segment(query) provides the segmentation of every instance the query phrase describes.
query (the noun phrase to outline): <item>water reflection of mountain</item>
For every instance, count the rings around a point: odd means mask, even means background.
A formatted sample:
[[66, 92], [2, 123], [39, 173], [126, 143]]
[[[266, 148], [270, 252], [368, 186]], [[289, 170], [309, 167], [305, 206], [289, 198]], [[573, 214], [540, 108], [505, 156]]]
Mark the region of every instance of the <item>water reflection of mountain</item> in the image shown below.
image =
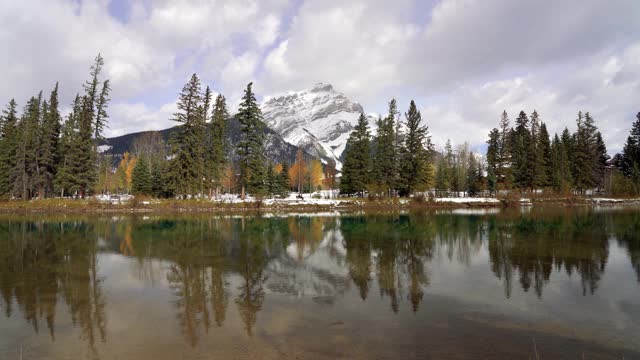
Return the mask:
[[625, 249], [640, 282], [640, 214], [635, 211], [598, 212], [587, 210], [533, 210], [525, 214], [512, 211], [499, 213], [454, 215], [445, 213], [390, 214], [332, 217], [295, 216], [278, 218], [198, 216], [166, 218], [127, 217], [53, 221], [0, 221], [0, 293], [5, 317], [21, 316], [36, 333], [45, 327], [55, 340], [57, 309], [66, 308], [72, 322], [94, 353], [96, 342], [107, 339], [106, 303], [98, 262], [101, 252], [127, 256], [130, 273], [144, 283], [168, 284], [177, 325], [188, 343], [195, 346], [207, 333], [235, 318], [248, 336], [254, 336], [266, 298], [273, 296], [305, 298], [331, 307], [352, 294], [367, 302], [373, 292], [385, 299], [394, 313], [408, 309], [419, 312], [432, 280], [432, 268], [453, 263], [466, 269], [479, 259], [488, 260], [492, 275], [503, 281], [505, 297], [510, 298], [515, 286], [542, 298], [553, 274], [578, 276], [584, 296], [597, 292], [607, 266], [611, 239]]

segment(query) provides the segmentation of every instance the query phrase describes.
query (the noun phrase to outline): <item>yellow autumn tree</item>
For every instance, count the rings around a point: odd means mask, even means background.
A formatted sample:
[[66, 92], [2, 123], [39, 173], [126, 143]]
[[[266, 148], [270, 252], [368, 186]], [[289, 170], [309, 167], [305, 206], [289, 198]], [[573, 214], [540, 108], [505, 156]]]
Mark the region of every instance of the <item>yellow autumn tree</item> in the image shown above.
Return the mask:
[[322, 184], [323, 178], [324, 178], [323, 174], [323, 170], [321, 161], [316, 159], [312, 159], [310, 163], [309, 168], [309, 182], [311, 187], [316, 191]]
[[225, 188], [228, 193], [232, 192], [236, 184], [235, 172], [234, 168], [232, 164], [227, 164], [224, 170], [222, 182], [223, 187]]
[[276, 163], [273, 168], [274, 169], [274, 173], [276, 174], [280, 174], [282, 170], [283, 166], [281, 163]]
[[121, 187], [127, 192], [130, 192], [131, 188], [132, 176], [133, 170], [137, 162], [137, 158], [131, 155], [127, 152], [125, 152], [120, 162], [118, 167], [117, 174], [119, 178]]
[[305, 184], [305, 179], [307, 172], [307, 167], [302, 150], [298, 149], [295, 162], [289, 170], [289, 174], [290, 184], [293, 187], [297, 187], [299, 193], [301, 193]]

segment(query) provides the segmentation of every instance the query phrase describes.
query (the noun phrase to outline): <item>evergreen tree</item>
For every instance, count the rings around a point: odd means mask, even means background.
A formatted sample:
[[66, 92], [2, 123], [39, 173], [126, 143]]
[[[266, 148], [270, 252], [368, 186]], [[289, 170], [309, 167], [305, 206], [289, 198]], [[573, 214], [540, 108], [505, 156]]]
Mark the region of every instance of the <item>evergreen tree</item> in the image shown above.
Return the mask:
[[265, 179], [265, 185], [267, 194], [271, 196], [276, 194], [278, 191], [278, 176], [274, 171], [273, 165], [270, 161], [267, 166]]
[[530, 138], [527, 153], [527, 161], [531, 169], [531, 182], [530, 187], [533, 189], [538, 189], [546, 186], [547, 180], [543, 150], [540, 145], [541, 137], [540, 138], [541, 128], [541, 123], [538, 112], [534, 110], [530, 119]]
[[257, 196], [262, 196], [266, 192], [265, 183], [265, 158], [263, 153], [264, 143], [264, 136], [262, 118], [262, 114], [252, 89], [252, 83], [249, 83], [246, 88], [238, 111], [237, 118], [241, 125], [241, 139], [238, 145], [238, 152], [240, 168], [240, 181], [242, 199], [245, 195], [245, 191], [249, 191]]
[[449, 181], [448, 175], [449, 171], [446, 160], [445, 155], [439, 157], [439, 160], [437, 165], [435, 185], [439, 197], [441, 197], [446, 194], [447, 194], [450, 186]]
[[76, 131], [74, 135], [73, 148], [76, 183], [80, 197], [84, 198], [88, 191], [94, 188], [97, 178], [97, 140], [102, 138], [102, 132], [106, 124], [107, 116], [106, 109], [109, 99], [110, 88], [108, 79], [102, 82], [102, 86], [100, 92], [100, 76], [105, 62], [99, 53], [89, 71], [92, 78], [84, 84], [84, 94], [80, 99], [80, 109], [75, 115], [75, 121]]
[[531, 150], [530, 146], [531, 138], [531, 134], [529, 128], [529, 119], [524, 111], [521, 111], [516, 121], [516, 127], [513, 135], [512, 150], [512, 159], [514, 178], [516, 186], [520, 189], [531, 188], [533, 187], [533, 169], [531, 165], [531, 157], [529, 154]]
[[540, 164], [541, 171], [543, 175], [538, 177], [538, 186], [542, 187], [551, 186], [552, 171], [553, 172], [551, 161], [551, 142], [547, 127], [545, 123], [541, 123], [540, 130], [538, 137], [537, 154], [536, 156], [537, 160]]
[[8, 196], [12, 194], [14, 179], [12, 175], [15, 166], [15, 162], [18, 143], [17, 142], [18, 126], [17, 103], [11, 98], [6, 110], [3, 110], [0, 120], [0, 196]]
[[596, 172], [597, 157], [596, 150], [596, 133], [597, 129], [593, 119], [588, 112], [583, 116], [580, 111], [577, 121], [577, 130], [575, 136], [574, 162], [575, 166], [575, 170], [574, 177], [575, 187], [580, 193], [584, 193], [588, 189], [593, 188], [596, 184], [596, 180], [595, 176]]
[[631, 177], [635, 165], [640, 166], [640, 112], [636, 115], [636, 119], [632, 125], [631, 131], [623, 148], [622, 157], [621, 161], [619, 165], [619, 169], [626, 177]]
[[357, 123], [348, 140], [340, 185], [340, 192], [343, 194], [357, 194], [363, 196], [368, 184], [370, 183], [371, 162], [370, 141], [370, 135], [367, 120], [364, 114], [361, 114]]
[[80, 111], [80, 96], [76, 95], [71, 111], [68, 116], [63, 125], [58, 151], [58, 157], [59, 161], [55, 181], [55, 186], [61, 197], [66, 194], [71, 195], [79, 190], [78, 183], [77, 173], [79, 165], [78, 162], [78, 151], [81, 150], [75, 146], [78, 140], [77, 131], [77, 121]]
[[43, 119], [40, 132], [39, 155], [39, 167], [38, 192], [41, 197], [50, 196], [53, 192], [54, 181], [58, 164], [58, 149], [61, 126], [61, 119], [59, 111], [58, 94], [58, 86], [57, 82], [54, 88], [50, 95], [48, 106], [43, 111]]
[[37, 179], [38, 161], [38, 156], [37, 151], [39, 139], [38, 132], [39, 128], [41, 105], [41, 95], [37, 97], [31, 97], [27, 103], [17, 126], [17, 144], [15, 156], [15, 164], [12, 172], [13, 186], [13, 192], [23, 200], [28, 200], [34, 195], [34, 191]]
[[497, 173], [499, 172], [500, 162], [500, 142], [501, 144], [500, 136], [500, 132], [496, 127], [490, 131], [489, 136], [486, 158], [487, 166], [487, 180], [488, 190], [491, 192], [495, 192], [497, 189]]
[[226, 129], [229, 116], [225, 97], [219, 94], [215, 100], [211, 120], [208, 125], [209, 141], [207, 155], [207, 160], [206, 164], [207, 176], [215, 188], [217, 194], [222, 184], [224, 170], [227, 163], [227, 150]]
[[395, 186], [396, 174], [395, 139], [395, 118], [397, 111], [396, 99], [392, 99], [389, 104], [388, 116], [383, 119], [378, 120], [377, 126], [378, 130], [375, 139], [376, 145], [374, 155], [374, 166], [373, 170], [376, 183], [379, 189], [383, 190], [386, 195], [390, 196]]
[[282, 164], [282, 168], [279, 174], [278, 181], [278, 187], [279, 191], [278, 194], [282, 196], [286, 196], [288, 195], [290, 191], [289, 169], [289, 165], [286, 161]]
[[500, 134], [498, 149], [498, 156], [496, 170], [496, 176], [501, 187], [505, 189], [510, 189], [514, 182], [512, 164], [512, 130], [510, 127], [510, 122], [506, 111], [503, 111], [500, 121], [499, 135]]
[[153, 194], [153, 183], [152, 176], [149, 170], [148, 166], [148, 162], [143, 159], [138, 159], [132, 173], [132, 185], [131, 190], [134, 195], [149, 195]]
[[181, 196], [192, 195], [196, 195], [202, 188], [201, 168], [202, 164], [202, 148], [201, 138], [203, 127], [203, 121], [202, 98], [200, 81], [197, 75], [193, 74], [188, 83], [184, 85], [179, 97], [177, 105], [178, 111], [174, 115], [173, 120], [182, 124], [181, 130], [176, 132], [171, 140], [171, 150], [173, 157], [171, 161], [170, 171], [171, 171], [170, 177], [171, 187], [175, 190], [176, 194]]
[[405, 144], [401, 151], [400, 158], [399, 192], [401, 196], [408, 196], [417, 191], [424, 191], [431, 185], [433, 178], [431, 165], [430, 161], [432, 149], [432, 145], [428, 131], [428, 127], [422, 125], [422, 120], [420, 112], [418, 111], [414, 101], [412, 100], [408, 111], [405, 115], [407, 120], [407, 133], [405, 137]]
[[466, 176], [467, 174], [466, 187], [466, 191], [469, 196], [476, 196], [480, 190], [480, 185], [478, 180], [481, 176], [478, 166], [477, 160], [474, 154], [470, 153], [468, 158]]
[[596, 132], [595, 145], [596, 158], [595, 171], [595, 184], [599, 190], [603, 190], [605, 187], [607, 171], [609, 166], [609, 160], [611, 159], [607, 152], [607, 150], [600, 132]]

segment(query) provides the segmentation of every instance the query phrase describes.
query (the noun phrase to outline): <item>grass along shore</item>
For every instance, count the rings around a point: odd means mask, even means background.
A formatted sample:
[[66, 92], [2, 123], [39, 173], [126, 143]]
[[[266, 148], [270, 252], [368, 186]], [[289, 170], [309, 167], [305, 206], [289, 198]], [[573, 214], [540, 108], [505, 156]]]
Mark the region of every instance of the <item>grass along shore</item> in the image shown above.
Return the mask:
[[97, 213], [112, 212], [234, 212], [257, 211], [286, 212], [305, 212], [336, 210], [404, 210], [431, 208], [485, 208], [553, 205], [572, 206], [611, 205], [640, 205], [640, 198], [564, 197], [504, 198], [475, 198], [471, 197], [457, 198], [390, 198], [378, 199], [354, 198], [317, 199], [306, 196], [302, 199], [276, 199], [220, 201], [205, 199], [191, 199], [187, 200], [171, 199], [159, 199], [136, 197], [121, 201], [101, 201], [94, 197], [83, 199], [35, 199], [27, 201], [17, 200], [0, 200], [0, 213], [80, 213], [93, 212]]

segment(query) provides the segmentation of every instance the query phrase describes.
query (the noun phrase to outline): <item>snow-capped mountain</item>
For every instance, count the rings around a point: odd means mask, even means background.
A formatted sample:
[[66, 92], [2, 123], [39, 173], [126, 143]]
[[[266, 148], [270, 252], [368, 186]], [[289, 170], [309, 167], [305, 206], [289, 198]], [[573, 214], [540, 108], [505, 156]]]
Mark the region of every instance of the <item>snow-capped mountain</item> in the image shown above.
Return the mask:
[[[335, 90], [332, 85], [320, 83], [310, 89], [291, 92], [280, 95], [266, 97], [261, 107], [264, 120], [267, 126], [282, 136], [284, 140], [303, 149], [304, 151], [325, 161], [335, 161], [337, 169], [341, 168], [341, 157], [346, 145], [349, 136], [363, 110], [360, 104], [349, 99], [343, 94]], [[369, 117], [370, 124], [375, 125], [374, 117]]]

